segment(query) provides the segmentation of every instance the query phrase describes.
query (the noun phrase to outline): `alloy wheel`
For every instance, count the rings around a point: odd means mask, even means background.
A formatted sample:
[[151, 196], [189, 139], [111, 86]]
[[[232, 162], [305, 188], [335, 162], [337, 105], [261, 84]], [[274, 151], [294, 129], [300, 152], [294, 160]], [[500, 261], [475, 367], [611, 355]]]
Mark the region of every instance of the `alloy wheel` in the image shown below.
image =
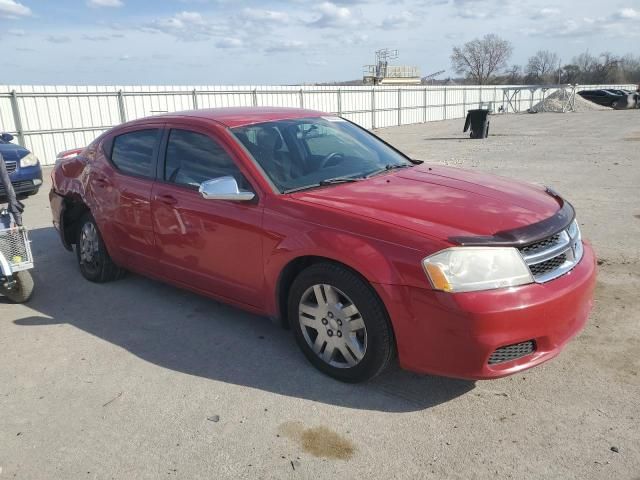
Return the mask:
[[345, 293], [333, 286], [326, 284], [316, 284], [306, 290], [302, 296], [299, 305], [299, 321], [303, 336], [307, 344], [317, 356], [329, 365], [339, 368], [352, 368], [361, 362], [366, 352], [367, 346], [367, 333], [365, 324], [359, 310], [353, 302]]
[[82, 227], [80, 239], [80, 256], [82, 263], [92, 266], [96, 265], [98, 260], [99, 242], [97, 229], [93, 223], [87, 222]]

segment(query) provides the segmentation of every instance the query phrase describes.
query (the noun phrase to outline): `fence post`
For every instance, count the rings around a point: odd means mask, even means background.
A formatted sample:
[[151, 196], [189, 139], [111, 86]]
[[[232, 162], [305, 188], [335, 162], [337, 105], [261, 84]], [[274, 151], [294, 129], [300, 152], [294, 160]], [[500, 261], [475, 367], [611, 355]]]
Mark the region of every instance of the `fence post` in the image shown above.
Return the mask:
[[299, 97], [300, 108], [304, 108], [304, 92], [302, 88], [301, 90], [300, 88], [299, 93], [300, 99]]
[[463, 118], [465, 117], [467, 112], [466, 105], [466, 87], [463, 87]]
[[530, 105], [529, 110], [532, 110], [533, 108], [534, 94], [536, 89], [530, 89]]
[[337, 100], [338, 116], [341, 116], [342, 114], [342, 100], [341, 91], [340, 87], [337, 91]]
[[372, 120], [371, 118], [371, 121], [372, 127], [370, 128], [375, 129], [376, 127], [375, 123], [376, 117], [376, 112], [375, 91], [375, 87], [372, 87], [371, 96]]
[[447, 89], [445, 85], [444, 91], [444, 95], [443, 114], [443, 120], [446, 120], [447, 118]]
[[15, 127], [18, 139], [19, 144], [24, 147], [25, 143], [24, 133], [22, 124], [20, 111], [17, 99], [17, 94], [15, 90], [12, 90], [10, 96], [11, 94], [11, 104]]
[[118, 104], [119, 112], [121, 123], [125, 123], [127, 121], [125, 107], [123, 95], [123, 91], [119, 90], [117, 93]]
[[192, 99], [193, 109], [197, 110], [199, 108], [198, 106], [197, 95], [197, 91], [198, 90], [194, 89], [192, 91]]
[[258, 102], [257, 89], [254, 88], [252, 91], [252, 101], [253, 107], [257, 107], [258, 106]]
[[424, 106], [423, 115], [423, 123], [426, 123], [427, 121], [427, 89], [425, 86], [423, 94], [423, 102]]
[[402, 105], [401, 107], [402, 102], [401, 100], [402, 92], [401, 88], [398, 88], [398, 97], [397, 101], [398, 109], [398, 126], [402, 125], [402, 121], [401, 123], [402, 117], [402, 109], [401, 111]]

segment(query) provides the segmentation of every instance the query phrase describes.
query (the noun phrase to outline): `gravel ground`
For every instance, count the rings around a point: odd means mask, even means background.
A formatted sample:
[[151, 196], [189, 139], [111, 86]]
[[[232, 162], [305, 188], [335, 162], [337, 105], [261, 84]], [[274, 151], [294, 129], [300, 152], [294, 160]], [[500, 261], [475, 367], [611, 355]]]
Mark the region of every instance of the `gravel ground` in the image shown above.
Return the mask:
[[595, 309], [584, 332], [555, 360], [519, 375], [495, 381], [469, 382], [417, 375], [395, 369], [366, 385], [344, 385], [323, 376], [304, 361], [289, 334], [261, 318], [138, 276], [105, 285], [89, 284], [79, 276], [73, 255], [63, 249], [50, 225], [46, 190], [28, 201], [27, 222], [33, 230], [37, 291], [27, 306], [0, 305], [0, 478], [40, 479], [115, 478], [431, 478], [640, 479], [640, 265], [640, 156], [640, 124], [637, 110], [492, 117], [491, 138], [471, 141], [461, 133], [463, 120], [390, 128], [377, 133], [417, 158], [551, 185], [576, 205], [584, 236], [592, 240], [601, 261]]

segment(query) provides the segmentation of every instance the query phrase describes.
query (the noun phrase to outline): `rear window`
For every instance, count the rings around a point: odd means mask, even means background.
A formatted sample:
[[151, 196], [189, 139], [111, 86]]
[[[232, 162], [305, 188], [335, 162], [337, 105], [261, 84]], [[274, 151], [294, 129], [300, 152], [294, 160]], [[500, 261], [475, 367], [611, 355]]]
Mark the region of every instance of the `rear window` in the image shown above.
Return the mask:
[[111, 156], [111, 160], [118, 170], [126, 174], [147, 177], [153, 177], [153, 162], [154, 152], [159, 139], [160, 129], [146, 129], [127, 133], [118, 136], [114, 138]]

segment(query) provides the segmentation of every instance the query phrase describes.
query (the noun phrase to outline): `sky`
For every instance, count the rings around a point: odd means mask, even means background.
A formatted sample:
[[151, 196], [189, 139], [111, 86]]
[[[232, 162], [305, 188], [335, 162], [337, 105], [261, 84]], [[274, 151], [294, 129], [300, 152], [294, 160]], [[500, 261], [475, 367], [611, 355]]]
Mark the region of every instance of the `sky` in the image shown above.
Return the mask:
[[596, 54], [606, 51], [621, 54], [640, 52], [640, 0], [565, 0], [393, 0], [70, 0], [0, 0], [0, 84], [200, 85], [231, 84], [248, 85], [271, 84], [296, 84], [350, 80], [362, 77], [363, 65], [374, 63], [374, 51], [383, 48], [399, 49], [400, 58], [394, 63], [419, 67], [423, 75], [446, 69], [444, 77], [453, 76], [449, 58], [452, 47], [488, 33], [494, 33], [510, 41], [515, 49], [510, 64], [524, 65], [537, 50], [546, 49], [557, 52], [565, 63], [586, 50]]

